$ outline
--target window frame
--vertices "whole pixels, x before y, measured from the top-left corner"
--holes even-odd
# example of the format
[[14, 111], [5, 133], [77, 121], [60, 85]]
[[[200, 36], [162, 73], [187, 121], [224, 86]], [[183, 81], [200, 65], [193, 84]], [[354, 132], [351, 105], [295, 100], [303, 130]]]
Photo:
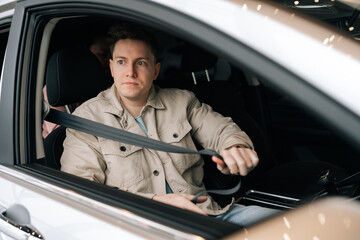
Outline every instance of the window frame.
[[5, 52], [1, 74], [0, 87], [1, 92], [0, 95], [0, 111], [8, 113], [8, 114], [1, 116], [2, 120], [2, 124], [0, 124], [0, 131], [4, 134], [0, 140], [0, 151], [1, 149], [0, 158], [0, 164], [8, 165], [12, 165], [14, 162], [14, 152], [8, 150], [13, 149], [14, 145], [13, 144], [14, 137], [11, 126], [13, 126], [13, 120], [14, 122], [13, 113], [13, 109], [12, 109], [14, 97], [14, 86], [12, 81], [6, 80], [12, 75], [4, 70], [9, 68], [7, 62], [11, 62], [7, 60], [12, 58], [9, 53], [8, 49], [11, 49], [13, 44], [11, 40], [13, 38], [11, 35], [11, 27], [13, 19], [12, 16], [9, 16], [0, 20], [0, 28], [3, 29], [9, 28], [9, 32], [8, 41]]

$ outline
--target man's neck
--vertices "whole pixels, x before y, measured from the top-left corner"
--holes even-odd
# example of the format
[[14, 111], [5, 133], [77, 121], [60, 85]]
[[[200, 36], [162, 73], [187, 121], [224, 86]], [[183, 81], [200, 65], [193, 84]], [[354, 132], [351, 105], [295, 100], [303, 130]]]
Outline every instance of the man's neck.
[[124, 98], [121, 98], [119, 95], [118, 98], [125, 109], [135, 118], [139, 116], [143, 107], [146, 105], [146, 100], [139, 101], [135, 101]]

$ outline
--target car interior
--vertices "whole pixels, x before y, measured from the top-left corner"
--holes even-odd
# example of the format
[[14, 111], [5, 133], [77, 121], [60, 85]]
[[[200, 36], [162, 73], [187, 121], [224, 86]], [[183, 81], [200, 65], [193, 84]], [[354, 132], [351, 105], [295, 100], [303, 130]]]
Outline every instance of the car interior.
[[[304, 109], [296, 102], [267, 83], [265, 79], [260, 79], [253, 73], [233, 64], [226, 58], [181, 37], [144, 24], [143, 26], [157, 39], [161, 54], [161, 71], [158, 78], [154, 83], [163, 88], [178, 88], [193, 91], [200, 101], [210, 105], [216, 111], [233, 119], [251, 138], [260, 159], [260, 165], [242, 180], [242, 187], [237, 193], [231, 196], [212, 195], [220, 205], [225, 205], [234, 197], [242, 204], [253, 204], [282, 209], [291, 209], [315, 198], [333, 194], [346, 195], [350, 197], [357, 196], [360, 192], [358, 181], [347, 181], [343, 188], [334, 184], [348, 178], [357, 179], [360, 166], [358, 160], [359, 152], [346, 142], [330, 128]], [[45, 83], [48, 87], [49, 104], [55, 107], [85, 101], [106, 88], [104, 84], [106, 75], [101, 65], [94, 55], [87, 49], [90, 34], [89, 29], [99, 28], [104, 33], [113, 25], [123, 20], [92, 16], [59, 19], [52, 33], [48, 50]], [[45, 159], [37, 159], [37, 163], [59, 170], [60, 166], [59, 160], [62, 152], [62, 142], [65, 137], [65, 127], [59, 127], [44, 139]], [[239, 177], [224, 175], [217, 171], [216, 166], [205, 157], [205, 174], [204, 181], [208, 189], [228, 189], [238, 182]]]

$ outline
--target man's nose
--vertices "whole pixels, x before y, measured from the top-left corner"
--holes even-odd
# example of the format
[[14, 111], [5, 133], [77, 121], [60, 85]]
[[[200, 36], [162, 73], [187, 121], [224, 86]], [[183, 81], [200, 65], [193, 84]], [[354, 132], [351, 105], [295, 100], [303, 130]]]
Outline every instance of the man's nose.
[[134, 64], [129, 64], [127, 68], [127, 77], [136, 77], [136, 68]]

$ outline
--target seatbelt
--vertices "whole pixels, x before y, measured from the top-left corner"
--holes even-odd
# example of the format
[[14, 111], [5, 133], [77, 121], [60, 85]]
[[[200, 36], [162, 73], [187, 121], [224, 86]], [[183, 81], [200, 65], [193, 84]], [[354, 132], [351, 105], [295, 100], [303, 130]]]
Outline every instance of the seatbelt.
[[[69, 128], [83, 132], [93, 135], [136, 146], [160, 151], [176, 153], [187, 154], [198, 154], [210, 156], [215, 156], [223, 160], [223, 159], [218, 153], [213, 150], [209, 149], [205, 149], [198, 151], [188, 149], [166, 143], [153, 139], [129, 132], [93, 121], [70, 114], [53, 109], [48, 109], [45, 119], [50, 122]], [[229, 195], [235, 193], [240, 189], [241, 185], [241, 179], [238, 184], [234, 187], [229, 189], [221, 190], [205, 190], [209, 193], [212, 193], [222, 195]], [[202, 191], [195, 195], [192, 201], [196, 204], [197, 198], [204, 192]]]

